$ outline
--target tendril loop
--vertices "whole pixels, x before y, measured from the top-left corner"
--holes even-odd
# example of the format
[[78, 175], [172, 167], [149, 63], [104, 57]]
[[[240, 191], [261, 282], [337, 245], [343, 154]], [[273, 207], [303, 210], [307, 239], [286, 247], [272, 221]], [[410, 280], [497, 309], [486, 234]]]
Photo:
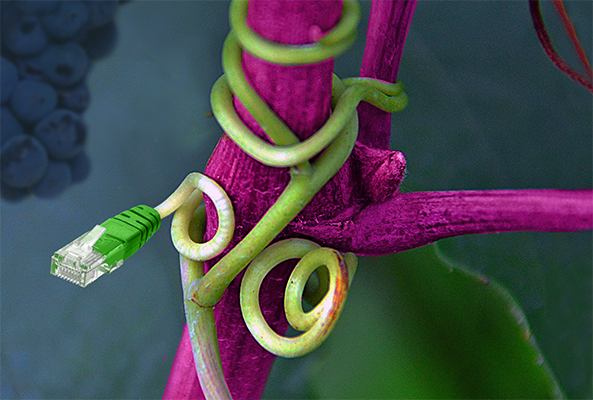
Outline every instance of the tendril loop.
[[[332, 330], [342, 310], [349, 287], [350, 277], [354, 275], [357, 263], [356, 258], [352, 255], [346, 259], [336, 250], [322, 247], [310, 241], [302, 239], [287, 239], [269, 246], [255, 258], [247, 269], [242, 281], [240, 296], [241, 307], [244, 315], [250, 315], [245, 320], [251, 333], [261, 345], [273, 354], [289, 358], [302, 356], [314, 350], [322, 343]], [[286, 289], [284, 304], [288, 321], [292, 327], [304, 333], [296, 337], [283, 337], [274, 332], [264, 319], [259, 304], [259, 292], [261, 284], [266, 275], [279, 263], [294, 258], [301, 258], [290, 276]], [[329, 288], [319, 303], [309, 312], [303, 312], [301, 300], [305, 285], [310, 275], [316, 270], [326, 266], [329, 273]]]
[[[187, 176], [174, 193], [156, 208], [162, 218], [176, 210], [171, 229], [171, 235], [174, 246], [181, 255], [190, 260], [201, 261], [213, 258], [222, 252], [227, 246], [232, 238], [234, 230], [234, 214], [231, 202], [226, 193], [215, 181], [200, 173], [192, 173]], [[190, 221], [194, 211], [203, 202], [203, 193], [207, 194], [214, 204], [217, 211], [219, 223], [218, 229], [214, 237], [206, 243], [198, 243], [191, 239], [189, 235]]]

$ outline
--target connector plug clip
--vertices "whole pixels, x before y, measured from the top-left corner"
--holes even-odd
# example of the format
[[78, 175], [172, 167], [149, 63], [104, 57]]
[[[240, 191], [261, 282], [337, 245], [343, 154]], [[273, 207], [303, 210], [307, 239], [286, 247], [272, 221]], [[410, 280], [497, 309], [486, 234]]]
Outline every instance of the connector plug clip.
[[95, 227], [58, 251], [52, 256], [51, 269], [52, 274], [83, 287], [87, 286], [106, 273], [110, 273], [121, 266], [125, 260], [137, 251], [152, 235], [160, 226], [160, 217], [157, 211], [147, 206], [139, 205], [116, 216]]

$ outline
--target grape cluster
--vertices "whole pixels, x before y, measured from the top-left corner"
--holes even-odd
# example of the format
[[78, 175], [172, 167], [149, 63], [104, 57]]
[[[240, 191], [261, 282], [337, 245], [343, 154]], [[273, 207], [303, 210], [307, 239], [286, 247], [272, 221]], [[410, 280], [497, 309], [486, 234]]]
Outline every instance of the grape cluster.
[[114, 0], [58, 1], [36, 1], [14, 0], [0, 2], [1, 10], [1, 130], [1, 196], [7, 200], [18, 201], [31, 194], [43, 198], [56, 197], [72, 184], [85, 180], [89, 174], [91, 166], [89, 158], [84, 150], [87, 132], [82, 116], [89, 104], [90, 96], [85, 80], [91, 69], [93, 61], [105, 57], [114, 49], [118, 37], [114, 18], [121, 1]]

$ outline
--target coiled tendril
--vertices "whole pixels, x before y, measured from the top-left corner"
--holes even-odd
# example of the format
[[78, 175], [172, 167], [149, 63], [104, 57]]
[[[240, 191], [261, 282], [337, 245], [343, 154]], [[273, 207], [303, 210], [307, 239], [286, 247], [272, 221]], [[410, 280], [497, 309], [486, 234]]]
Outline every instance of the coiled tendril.
[[[356, 258], [351, 252], [344, 256], [335, 250], [321, 247], [313, 242], [302, 239], [287, 239], [269, 246], [252, 261], [243, 278], [240, 295], [241, 308], [246, 323], [251, 333], [262, 346], [275, 355], [285, 357], [297, 357], [305, 355], [317, 348], [331, 331], [342, 310], [351, 278], [354, 274], [357, 265]], [[259, 305], [259, 290], [265, 276], [278, 264], [291, 258], [300, 258], [289, 279], [286, 289], [284, 303], [287, 318], [292, 327], [300, 331], [306, 331], [302, 335], [292, 338], [280, 336], [270, 328], [265, 321]], [[312, 311], [305, 313], [302, 308], [301, 298], [305, 288], [305, 284], [312, 272], [324, 266], [329, 270], [329, 288], [323, 298]]]
[[[201, 261], [216, 256], [228, 245], [229, 233], [234, 227], [233, 210], [223, 190], [210, 179], [200, 174], [186, 178], [176, 193], [164, 202], [170, 211], [173, 203], [185, 202], [176, 213], [172, 227], [172, 236], [179, 251], [186, 312], [198, 375], [205, 395], [209, 398], [230, 398], [222, 373], [212, 310], [232, 280], [250, 263], [242, 281], [240, 298], [243, 317], [250, 331], [260, 344], [274, 354], [286, 357], [296, 357], [306, 354], [319, 346], [331, 331], [340, 314], [357, 264], [356, 257], [351, 253], [344, 254], [303, 239], [283, 240], [267, 247], [339, 169], [350, 155], [358, 135], [358, 120], [356, 108], [361, 101], [366, 101], [388, 112], [396, 112], [404, 109], [408, 101], [401, 82], [395, 84], [368, 78], [351, 78], [342, 80], [333, 75], [331, 104], [332, 114], [320, 130], [303, 142], [278, 118], [248, 83], [241, 66], [241, 52], [246, 51], [266, 61], [282, 65], [299, 65], [317, 63], [343, 53], [354, 41], [361, 11], [355, 0], [344, 0], [343, 15], [339, 22], [329, 33], [314, 44], [304, 45], [279, 44], [261, 37], [246, 24], [247, 1], [233, 0], [230, 9], [231, 29], [223, 47], [223, 67], [225, 74], [213, 85], [211, 103], [214, 116], [230, 138], [247, 154], [264, 164], [275, 167], [290, 167], [291, 180], [276, 202], [244, 238], [204, 275]], [[291, 276], [285, 292], [285, 308], [288, 321], [295, 329], [306, 332], [295, 338], [281, 337], [272, 330], [263, 319], [258, 299], [260, 285], [267, 273], [283, 260], [301, 258]], [[204, 228], [201, 191], [211, 196], [218, 213], [219, 227], [214, 239], [206, 244], [199, 244]], [[274, 144], [269, 144], [253, 134], [236, 113], [231, 99], [234, 93], [264, 130]], [[329, 282], [320, 285], [316, 293], [306, 293], [318, 303], [311, 312], [305, 313], [300, 303], [308, 277], [315, 271]], [[321, 152], [314, 164], [308, 161]], [[192, 194], [192, 185], [198, 190]]]

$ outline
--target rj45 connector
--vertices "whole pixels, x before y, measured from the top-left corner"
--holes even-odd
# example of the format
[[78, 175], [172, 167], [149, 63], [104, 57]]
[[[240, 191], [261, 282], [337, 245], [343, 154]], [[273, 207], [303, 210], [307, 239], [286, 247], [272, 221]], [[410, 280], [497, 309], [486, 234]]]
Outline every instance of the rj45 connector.
[[52, 274], [83, 287], [87, 286], [105, 273], [110, 273], [121, 266], [125, 260], [137, 251], [153, 234], [160, 226], [161, 220], [157, 211], [147, 206], [139, 205], [114, 217], [95, 227], [58, 251], [52, 256], [51, 269]]

